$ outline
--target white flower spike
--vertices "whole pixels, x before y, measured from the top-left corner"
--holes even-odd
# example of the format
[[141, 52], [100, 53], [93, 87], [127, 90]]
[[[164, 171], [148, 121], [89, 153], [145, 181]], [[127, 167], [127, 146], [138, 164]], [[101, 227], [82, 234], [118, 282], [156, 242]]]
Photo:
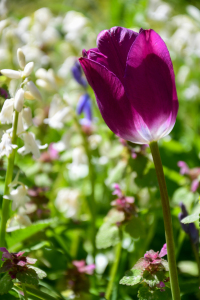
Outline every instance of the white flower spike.
[[9, 99], [5, 100], [5, 101], [2, 108], [0, 115], [0, 122], [3, 124], [8, 124], [12, 123], [13, 118], [14, 104], [14, 98]]
[[17, 145], [12, 144], [12, 141], [10, 135], [8, 133], [4, 133], [2, 137], [2, 139], [0, 145], [0, 157], [4, 156], [5, 154], [7, 157], [12, 153], [13, 149], [17, 148]]
[[22, 111], [24, 102], [24, 91], [21, 87], [16, 93], [15, 97], [14, 106], [17, 111], [20, 112]]

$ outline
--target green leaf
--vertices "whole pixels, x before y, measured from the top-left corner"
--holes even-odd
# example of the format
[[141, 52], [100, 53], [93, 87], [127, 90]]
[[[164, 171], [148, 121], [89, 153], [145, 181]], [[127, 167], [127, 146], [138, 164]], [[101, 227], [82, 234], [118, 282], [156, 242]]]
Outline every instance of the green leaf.
[[164, 289], [166, 290], [161, 292], [161, 291], [157, 289], [155, 290], [151, 290], [148, 286], [144, 286], [140, 288], [138, 294], [138, 298], [141, 300], [172, 300], [171, 292], [170, 289], [166, 288]]
[[38, 283], [38, 276], [35, 270], [28, 268], [30, 269], [28, 269], [16, 274], [16, 277], [20, 282], [33, 285], [37, 285]]
[[45, 272], [42, 270], [38, 268], [33, 266], [29, 266], [29, 270], [30, 269], [36, 270], [35, 271], [39, 279], [42, 279], [46, 277], [47, 276], [46, 272]]
[[108, 248], [108, 247], [116, 245], [119, 241], [120, 240], [119, 235], [119, 230], [117, 226], [116, 225], [112, 225], [108, 223], [104, 223], [100, 228], [97, 234], [96, 239], [96, 245], [98, 249]]
[[7, 242], [8, 248], [10, 248], [29, 238], [33, 235], [49, 226], [50, 224], [55, 223], [55, 219], [51, 219], [49, 220], [44, 220], [34, 223], [29, 226], [25, 228], [19, 229], [7, 234], [6, 240]]
[[181, 223], [185, 224], [192, 223], [200, 219], [200, 214], [199, 213], [195, 213], [186, 217], [181, 220]]
[[8, 293], [11, 288], [13, 287], [13, 283], [11, 278], [7, 272], [1, 279], [0, 282], [0, 295], [2, 295]]
[[135, 269], [131, 270], [127, 272], [126, 272], [125, 276], [121, 279], [119, 283], [122, 284], [132, 286], [137, 284], [141, 282], [142, 278], [142, 274], [141, 276], [142, 271], [140, 270]]
[[140, 218], [138, 217], [133, 217], [128, 223], [125, 227], [125, 231], [130, 234], [133, 238], [137, 238], [141, 237], [141, 238], [145, 237], [145, 229], [144, 224]]

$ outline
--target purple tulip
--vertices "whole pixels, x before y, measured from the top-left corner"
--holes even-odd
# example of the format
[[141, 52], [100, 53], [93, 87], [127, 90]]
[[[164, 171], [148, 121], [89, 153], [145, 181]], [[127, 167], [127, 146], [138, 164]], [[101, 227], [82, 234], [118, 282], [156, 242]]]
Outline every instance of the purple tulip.
[[120, 27], [114, 27], [109, 30], [104, 30], [98, 35], [97, 42], [97, 48], [91, 49], [89, 51], [83, 50], [83, 57], [79, 59], [81, 65], [88, 81], [95, 93], [98, 105], [101, 113], [107, 125], [115, 134], [124, 139], [139, 144], [148, 144], [152, 141], [156, 141], [170, 133], [175, 123], [178, 110], [178, 104], [173, 67], [168, 50], [164, 42], [158, 34], [152, 30], [140, 30], [139, 34], [131, 30]]

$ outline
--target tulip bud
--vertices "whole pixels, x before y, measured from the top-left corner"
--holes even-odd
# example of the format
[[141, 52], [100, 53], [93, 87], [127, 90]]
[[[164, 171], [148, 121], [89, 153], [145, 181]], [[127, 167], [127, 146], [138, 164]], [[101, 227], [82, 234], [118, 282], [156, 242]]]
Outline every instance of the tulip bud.
[[29, 100], [34, 100], [35, 98], [29, 91], [25, 91], [24, 95], [24, 99], [25, 98]]
[[23, 108], [24, 100], [24, 91], [21, 87], [17, 92], [15, 96], [14, 106], [17, 111], [20, 112], [21, 112], [22, 108]]
[[32, 124], [32, 113], [30, 107], [26, 107], [28, 108], [24, 108], [22, 112], [22, 115], [24, 127], [25, 130], [31, 126]]
[[32, 81], [29, 81], [27, 84], [27, 86], [28, 88], [31, 93], [35, 98], [36, 99], [40, 101], [42, 100], [42, 97], [39, 91], [35, 85]]
[[9, 78], [14, 79], [19, 79], [21, 77], [21, 73], [18, 71], [17, 71], [10, 69], [3, 69], [1, 71], [0, 70], [1, 74]]
[[24, 69], [26, 63], [25, 60], [25, 56], [21, 48], [18, 48], [17, 53], [17, 57], [19, 65], [21, 69]]
[[33, 62], [29, 62], [28, 65], [27, 63], [24, 69], [23, 75], [26, 77], [28, 77], [32, 72], [34, 67], [34, 63]]

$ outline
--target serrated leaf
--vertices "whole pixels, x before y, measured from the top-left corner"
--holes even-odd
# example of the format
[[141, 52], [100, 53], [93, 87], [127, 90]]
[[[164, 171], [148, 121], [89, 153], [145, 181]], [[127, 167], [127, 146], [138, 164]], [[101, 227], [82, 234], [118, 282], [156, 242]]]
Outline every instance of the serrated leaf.
[[141, 282], [142, 278], [142, 274], [141, 276], [142, 271], [140, 270], [132, 269], [134, 270], [131, 270], [127, 272], [126, 272], [125, 276], [121, 279], [119, 283], [122, 284], [132, 286], [137, 284]]
[[124, 221], [125, 217], [125, 215], [123, 211], [118, 211], [118, 210], [114, 208], [110, 210], [107, 215], [105, 219], [105, 223], [114, 224], [114, 226], [117, 222], [121, 222]]
[[186, 217], [181, 220], [181, 223], [185, 224], [192, 223], [200, 219], [200, 214], [199, 213], [195, 213]]
[[33, 266], [29, 266], [29, 269], [31, 269], [35, 270], [36, 274], [37, 274], [39, 279], [42, 279], [46, 277], [47, 276], [46, 272], [45, 272], [42, 270], [38, 268]]
[[133, 217], [128, 223], [125, 227], [125, 231], [130, 234], [133, 238], [145, 237], [145, 229], [144, 224], [140, 218], [138, 217]]
[[25, 228], [19, 229], [7, 234], [6, 240], [7, 242], [8, 248], [10, 248], [25, 240], [40, 231], [44, 229], [54, 222], [56, 221], [52, 219], [50, 220], [44, 220], [36, 222]]
[[116, 245], [119, 241], [120, 239], [119, 234], [119, 230], [117, 226], [116, 225], [112, 225], [108, 223], [104, 223], [100, 228], [97, 234], [96, 239], [96, 245], [98, 249], [101, 249], [108, 248], [108, 247]]
[[1, 279], [0, 282], [0, 295], [2, 295], [8, 293], [11, 288], [13, 287], [13, 283], [11, 278], [7, 272]]
[[37, 285], [38, 283], [38, 276], [35, 270], [29, 268], [29, 269], [26, 270], [22, 272], [16, 274], [16, 277], [20, 282], [28, 284]]
[[138, 298], [141, 300], [172, 300], [171, 291], [167, 287], [165, 291], [161, 291], [157, 289], [155, 290], [150, 290], [148, 286], [144, 286], [140, 288], [138, 294]]

